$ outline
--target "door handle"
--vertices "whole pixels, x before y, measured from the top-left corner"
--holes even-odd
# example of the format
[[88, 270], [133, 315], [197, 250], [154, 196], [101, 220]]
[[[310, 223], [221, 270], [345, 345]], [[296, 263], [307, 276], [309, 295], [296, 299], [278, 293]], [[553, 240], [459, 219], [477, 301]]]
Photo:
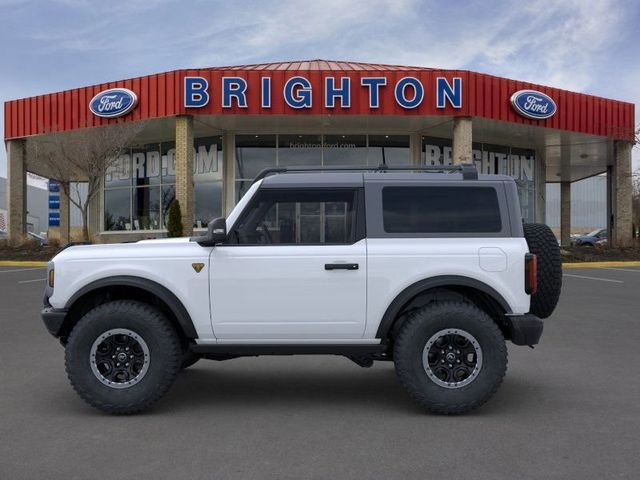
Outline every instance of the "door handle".
[[358, 270], [359, 268], [359, 264], [355, 263], [329, 263], [324, 266], [325, 270]]

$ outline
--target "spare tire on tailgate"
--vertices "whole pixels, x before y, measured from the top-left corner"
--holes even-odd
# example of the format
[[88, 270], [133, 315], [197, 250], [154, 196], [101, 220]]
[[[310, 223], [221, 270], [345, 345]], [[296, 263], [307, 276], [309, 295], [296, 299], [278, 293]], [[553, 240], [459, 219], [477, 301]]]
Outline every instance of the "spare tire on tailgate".
[[537, 256], [537, 291], [531, 298], [530, 312], [540, 318], [547, 318], [552, 314], [558, 302], [562, 284], [562, 270], [560, 250], [556, 237], [547, 225], [535, 223], [524, 223], [524, 233], [530, 252]]

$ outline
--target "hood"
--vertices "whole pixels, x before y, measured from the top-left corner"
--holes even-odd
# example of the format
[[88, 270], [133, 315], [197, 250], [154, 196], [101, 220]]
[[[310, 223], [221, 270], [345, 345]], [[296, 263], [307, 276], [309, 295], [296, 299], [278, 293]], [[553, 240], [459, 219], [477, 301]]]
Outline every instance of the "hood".
[[160, 258], [199, 255], [203, 254], [203, 248], [198, 243], [190, 241], [188, 237], [159, 239], [107, 244], [74, 245], [64, 249], [55, 256], [51, 261], [74, 260], [92, 260], [121, 259]]

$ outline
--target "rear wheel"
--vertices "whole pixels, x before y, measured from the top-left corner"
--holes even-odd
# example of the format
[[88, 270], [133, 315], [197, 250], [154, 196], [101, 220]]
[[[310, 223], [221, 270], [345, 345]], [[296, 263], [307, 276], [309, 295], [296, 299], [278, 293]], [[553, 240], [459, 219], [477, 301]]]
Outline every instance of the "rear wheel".
[[182, 352], [179, 338], [170, 322], [158, 310], [147, 304], [128, 300], [121, 300], [102, 304], [85, 314], [74, 327], [69, 337], [65, 351], [66, 369], [73, 388], [87, 403], [107, 413], [122, 414], [137, 413], [147, 409], [167, 392], [179, 371], [182, 359]]
[[415, 400], [428, 411], [444, 414], [461, 414], [478, 407], [484, 403], [495, 393], [502, 381], [507, 368], [507, 352], [504, 337], [495, 322], [484, 312], [473, 305], [462, 302], [443, 302], [431, 304], [413, 313], [403, 324], [395, 341], [394, 358], [396, 372], [402, 385]]
[[531, 296], [530, 312], [540, 318], [547, 318], [553, 313], [559, 300], [562, 284], [562, 268], [560, 250], [556, 237], [547, 225], [526, 222], [523, 226], [525, 236], [530, 252], [537, 256], [537, 292]]

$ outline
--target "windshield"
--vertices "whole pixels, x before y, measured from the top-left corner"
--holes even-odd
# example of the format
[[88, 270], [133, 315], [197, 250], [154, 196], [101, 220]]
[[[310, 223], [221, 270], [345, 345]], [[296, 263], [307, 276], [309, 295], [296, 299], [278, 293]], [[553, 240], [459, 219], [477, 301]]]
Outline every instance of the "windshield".
[[587, 236], [596, 236], [600, 233], [602, 229], [597, 229], [587, 234]]

